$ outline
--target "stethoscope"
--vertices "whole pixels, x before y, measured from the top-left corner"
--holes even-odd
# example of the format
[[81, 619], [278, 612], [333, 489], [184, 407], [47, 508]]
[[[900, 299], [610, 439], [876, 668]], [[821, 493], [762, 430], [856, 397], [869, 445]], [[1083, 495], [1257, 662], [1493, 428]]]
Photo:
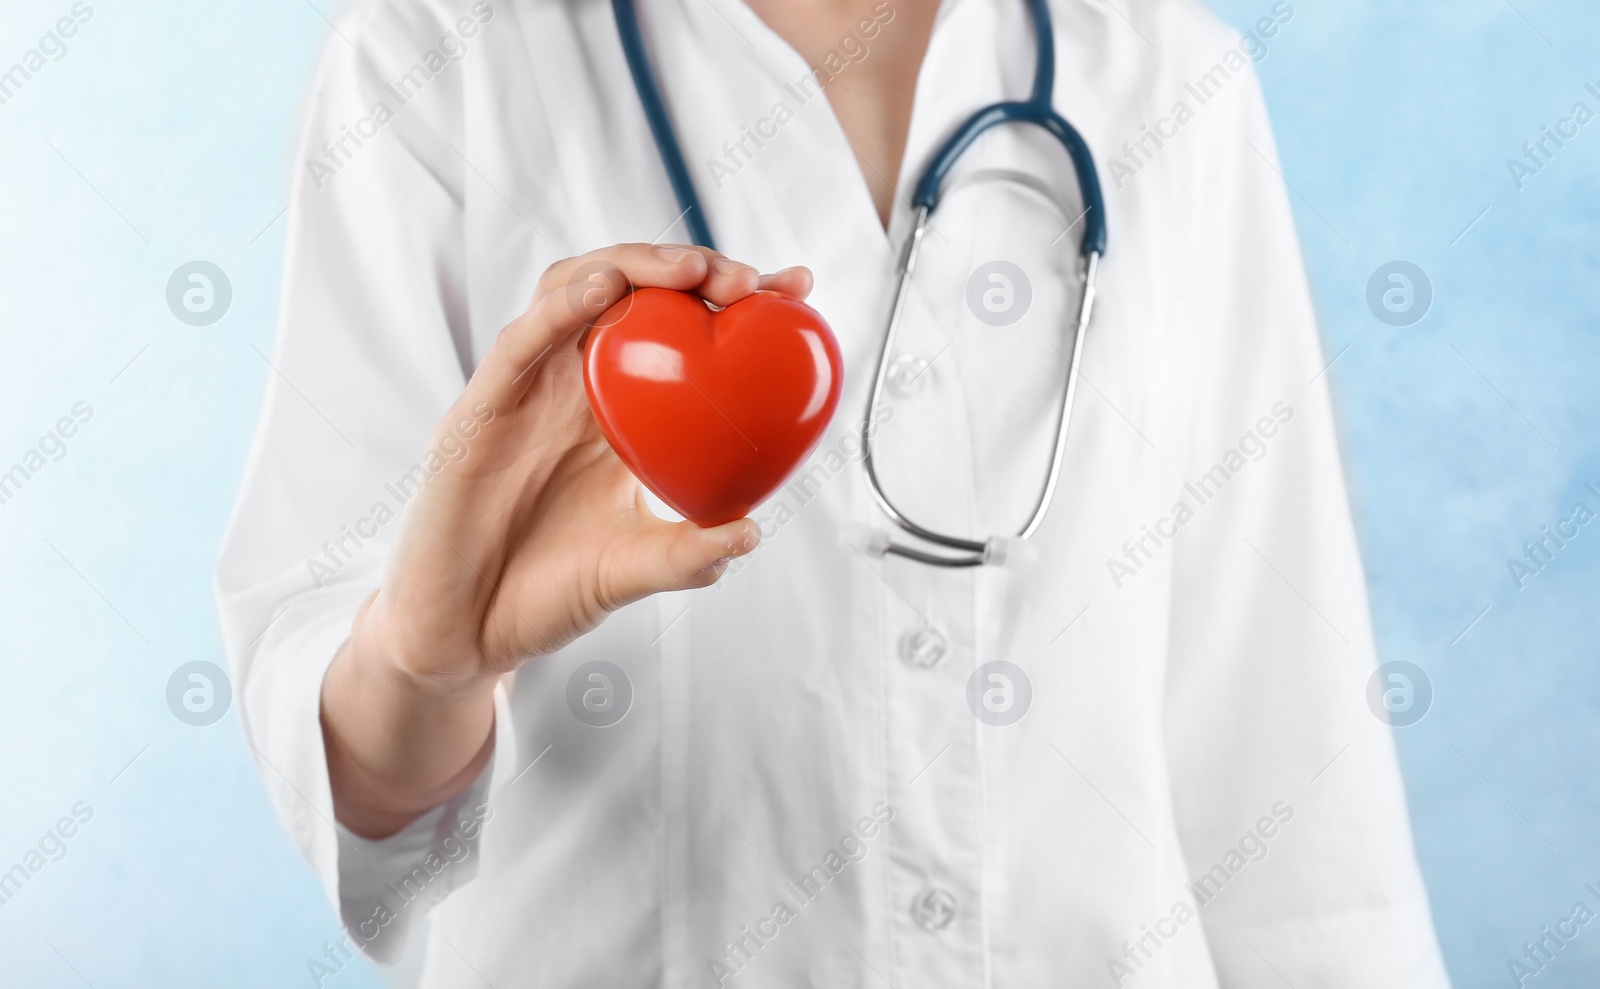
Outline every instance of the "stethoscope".
[[[1046, 0], [1027, 0], [1038, 46], [1033, 90], [1027, 101], [995, 103], [972, 114], [936, 153], [917, 184], [912, 200], [915, 222], [900, 258], [896, 289], [862, 427], [863, 460], [872, 495], [881, 509], [905, 532], [959, 554], [936, 553], [898, 543], [878, 532], [866, 540], [865, 550], [876, 555], [891, 554], [937, 566], [961, 567], [1003, 563], [1016, 555], [1014, 545], [1030, 538], [1042, 523], [1058, 485], [1084, 341], [1094, 301], [1098, 260], [1105, 251], [1107, 236], [1103, 198], [1090, 152], [1079, 132], [1051, 105], [1055, 64], [1052, 25]], [[1084, 208], [1080, 254], [1084, 261], [1084, 286], [1079, 306], [1067, 380], [1060, 409], [1049, 472], [1031, 517], [1014, 538], [996, 537], [981, 541], [943, 534], [915, 523], [890, 501], [877, 476], [872, 453], [871, 413], [880, 403], [907, 292], [930, 218], [945, 188], [944, 183], [959, 158], [985, 130], [1011, 122], [1036, 124], [1061, 143], [1071, 158]], [[633, 0], [612, 0], [619, 36], [635, 87], [686, 223], [695, 243], [714, 250], [714, 242], [651, 67], [638, 24]], [[1038, 188], [1037, 179], [1005, 173]]]

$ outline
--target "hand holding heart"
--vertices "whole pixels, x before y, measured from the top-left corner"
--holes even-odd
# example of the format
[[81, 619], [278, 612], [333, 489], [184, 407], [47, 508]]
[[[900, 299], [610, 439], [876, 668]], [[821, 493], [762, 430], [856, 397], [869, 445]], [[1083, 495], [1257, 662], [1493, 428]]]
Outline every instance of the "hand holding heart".
[[603, 437], [585, 397], [580, 337], [593, 321], [636, 286], [695, 292], [715, 305], [728, 306], [764, 288], [801, 300], [811, 291], [811, 274], [801, 267], [766, 276], [708, 250], [632, 243], [557, 263], [544, 274], [527, 312], [505, 328], [440, 426], [436, 441], [466, 417], [486, 421], [468, 444], [468, 454], [434, 474], [405, 512], [381, 588], [364, 604], [323, 685], [322, 718], [339, 819], [361, 834], [390, 833], [467, 785], [487, 758], [492, 687], [499, 677], [532, 656], [549, 653], [598, 625], [610, 612], [652, 593], [712, 584], [731, 559], [753, 550], [760, 536], [756, 524], [742, 518], [709, 528], [660, 520], [647, 509], [639, 484]]

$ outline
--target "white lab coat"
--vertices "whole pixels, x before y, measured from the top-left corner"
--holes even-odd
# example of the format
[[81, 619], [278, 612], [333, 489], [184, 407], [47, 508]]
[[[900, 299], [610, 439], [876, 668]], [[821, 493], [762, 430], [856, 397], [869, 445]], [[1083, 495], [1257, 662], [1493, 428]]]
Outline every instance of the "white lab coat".
[[[335, 830], [318, 718], [319, 684], [360, 600], [376, 586], [429, 431], [550, 262], [618, 241], [687, 239], [603, 0], [373, 0], [342, 21], [318, 74], [291, 204], [280, 330], [260, 430], [218, 569], [219, 604], [246, 731], [278, 811], [365, 951], [392, 958], [429, 913], [424, 986], [840, 986], [1438, 987], [1446, 984], [1414, 855], [1390, 736], [1365, 701], [1375, 655], [1306, 279], [1260, 93], [1235, 37], [1191, 0], [1055, 1], [1056, 105], [1087, 137], [1105, 183], [1110, 234], [1058, 498], [1022, 564], [951, 571], [862, 555], [839, 537], [852, 524], [886, 526], [869, 495], [855, 442], [910, 210], [898, 200], [887, 236], [825, 97], [803, 100], [804, 61], [737, 0], [646, 0], [640, 14], [666, 98], [721, 249], [766, 270], [806, 263], [846, 361], [844, 396], [833, 427], [796, 482], [756, 512], [767, 539], [717, 587], [647, 599], [501, 685], [493, 766], [469, 793], [387, 842], [367, 843]], [[899, 351], [931, 363], [876, 430], [885, 486], [919, 522], [972, 535], [1011, 531], [1026, 518], [1043, 477], [1069, 340], [1060, 329], [1071, 281], [1079, 199], [1063, 154], [1038, 135], [1010, 130], [981, 142], [963, 168], [1021, 169], [1061, 191], [1058, 205], [994, 184], [953, 193], [936, 217]], [[1021, 0], [945, 0], [919, 82], [901, 191], [957, 123], [982, 103], [1024, 97], [1033, 77], [1033, 35]], [[970, 272], [999, 258], [1029, 275], [1031, 315], [1008, 327], [978, 322], [967, 303]], [[568, 705], [569, 679], [594, 659], [619, 666], [633, 695], [626, 718], [606, 728], [583, 723]], [[975, 669], [1000, 659], [1024, 670], [1032, 701], [1014, 725], [980, 722], [967, 700]], [[1169, 136], [1130, 157], [1146, 125]]]

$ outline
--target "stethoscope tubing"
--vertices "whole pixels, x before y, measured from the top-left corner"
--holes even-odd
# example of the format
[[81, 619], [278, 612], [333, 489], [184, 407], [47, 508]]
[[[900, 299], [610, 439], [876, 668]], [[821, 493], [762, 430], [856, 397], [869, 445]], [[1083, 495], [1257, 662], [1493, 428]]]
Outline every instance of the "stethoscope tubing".
[[678, 202], [683, 210], [681, 215], [689, 229], [693, 243], [712, 250], [716, 249], [703, 206], [696, 191], [657, 82], [640, 29], [633, 0], [613, 0], [613, 9], [625, 58], [655, 143]]

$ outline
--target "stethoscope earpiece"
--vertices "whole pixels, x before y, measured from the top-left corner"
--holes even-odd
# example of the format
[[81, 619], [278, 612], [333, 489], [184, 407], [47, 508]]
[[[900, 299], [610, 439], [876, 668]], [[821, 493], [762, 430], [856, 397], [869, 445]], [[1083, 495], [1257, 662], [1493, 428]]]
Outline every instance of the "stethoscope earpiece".
[[991, 538], [986, 544], [982, 555], [984, 564], [1015, 569], [1025, 567], [1037, 561], [1039, 554], [1036, 546], [1024, 538], [1016, 537], [997, 536]]
[[839, 539], [849, 549], [865, 557], [879, 559], [884, 558], [892, 544], [889, 534], [880, 528], [861, 522], [848, 522], [841, 528]]
[[[1037, 547], [1021, 536], [997, 536], [989, 539], [978, 553], [963, 557], [958, 556], [941, 559], [941, 565], [971, 566], [980, 564], [1015, 569], [1025, 568], [1039, 559]], [[909, 551], [895, 544], [890, 534], [883, 529], [863, 522], [854, 521], [845, 523], [840, 530], [839, 539], [843, 547], [867, 559], [878, 560], [890, 555], [903, 555], [924, 562], [934, 562], [915, 551]]]

